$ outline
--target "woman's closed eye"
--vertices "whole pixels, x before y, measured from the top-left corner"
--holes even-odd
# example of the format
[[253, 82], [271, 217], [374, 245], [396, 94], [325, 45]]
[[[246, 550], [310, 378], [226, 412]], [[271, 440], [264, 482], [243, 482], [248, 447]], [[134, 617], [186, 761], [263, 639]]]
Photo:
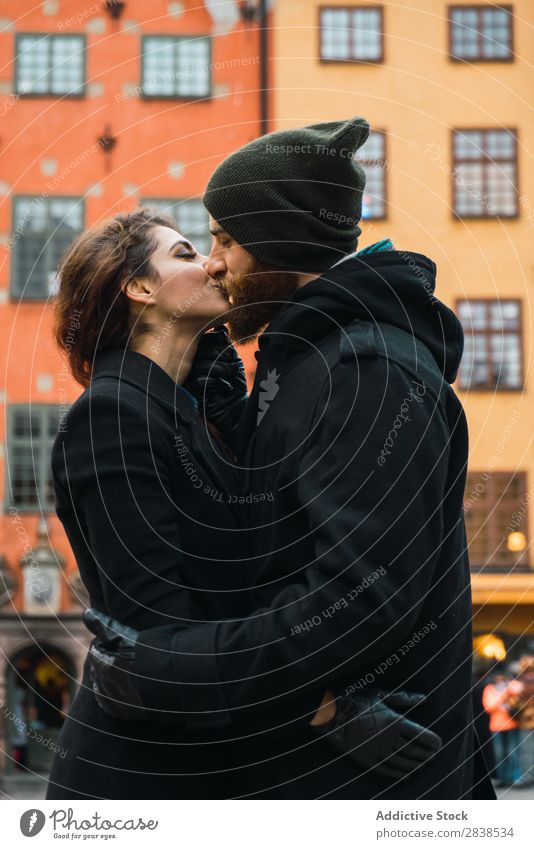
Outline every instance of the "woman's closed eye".
[[194, 250], [189, 250], [182, 248], [174, 254], [176, 258], [183, 259], [192, 260], [190, 259], [195, 259], [198, 254], [198, 252]]

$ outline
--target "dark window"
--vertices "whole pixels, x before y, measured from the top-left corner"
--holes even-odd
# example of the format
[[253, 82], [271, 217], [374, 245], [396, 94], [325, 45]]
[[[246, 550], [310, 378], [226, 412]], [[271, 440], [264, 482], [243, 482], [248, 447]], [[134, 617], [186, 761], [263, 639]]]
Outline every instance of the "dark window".
[[60, 422], [60, 413], [66, 412], [57, 405], [33, 405], [12, 405], [8, 407], [7, 426], [7, 463], [6, 500], [7, 506], [13, 506], [25, 511], [51, 511], [54, 506], [54, 497], [51, 472], [51, 448]]
[[522, 334], [521, 303], [517, 300], [501, 300], [481, 299], [457, 301], [457, 312], [465, 332], [464, 351], [459, 376], [459, 386], [463, 389], [512, 390], [522, 388]]
[[191, 37], [147, 36], [143, 38], [142, 61], [142, 87], [143, 95], [149, 97], [172, 97], [195, 98], [210, 96], [211, 91], [211, 37]]
[[59, 260], [72, 241], [83, 229], [84, 218], [83, 199], [75, 197], [54, 197], [46, 198], [38, 197], [15, 197], [13, 211], [13, 230], [10, 241], [12, 248], [12, 295], [26, 300], [45, 300], [57, 292], [57, 279], [56, 270]]
[[383, 61], [383, 14], [382, 7], [357, 7], [321, 7], [320, 12], [320, 58], [324, 61], [358, 61], [379, 62]]
[[16, 91], [22, 95], [38, 95], [79, 96], [84, 93], [85, 77], [85, 37], [80, 35], [19, 34], [16, 39]]
[[480, 130], [455, 130], [453, 134], [454, 184], [454, 211], [458, 217], [515, 217], [517, 213], [517, 138], [511, 130]]
[[357, 153], [356, 158], [362, 166], [366, 176], [366, 182], [362, 202], [362, 219], [381, 219], [386, 217], [386, 212], [385, 135], [383, 131], [371, 131], [367, 140]]
[[485, 5], [475, 6], [456, 6], [450, 7], [450, 53], [453, 58], [470, 61], [491, 60], [509, 60], [513, 58], [512, 27], [512, 10], [510, 6], [502, 7]]
[[211, 238], [208, 224], [209, 220], [207, 211], [200, 199], [195, 198], [181, 199], [144, 198], [141, 203], [170, 215], [175, 221], [180, 232], [192, 242], [200, 253], [207, 255], [210, 251]]
[[481, 569], [528, 568], [528, 533], [527, 526], [528, 500], [526, 492], [526, 474], [509, 472], [471, 472], [467, 476], [464, 506], [471, 567], [475, 570]]

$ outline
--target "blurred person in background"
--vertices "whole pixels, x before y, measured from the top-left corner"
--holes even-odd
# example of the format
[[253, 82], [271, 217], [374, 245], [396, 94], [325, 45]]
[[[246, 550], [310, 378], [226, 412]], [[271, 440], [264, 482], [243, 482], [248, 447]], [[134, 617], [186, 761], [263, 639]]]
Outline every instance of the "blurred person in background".
[[518, 784], [522, 786], [531, 786], [534, 782], [534, 656], [524, 654], [519, 661], [518, 681], [522, 689], [514, 699], [513, 704], [515, 708], [515, 718], [517, 722], [519, 731], [519, 756], [520, 778]]
[[483, 692], [483, 705], [490, 718], [490, 729], [492, 736], [496, 766], [496, 772], [497, 784], [501, 786], [512, 786], [520, 780], [519, 751], [519, 728], [517, 720], [513, 718], [511, 714], [510, 701], [520, 694], [522, 687], [516, 680], [511, 678], [502, 665], [498, 665], [491, 683], [487, 684]]
[[11, 733], [11, 742], [13, 749], [12, 757], [17, 769], [25, 770], [28, 763], [28, 734], [30, 730], [29, 719], [29, 711], [28, 686], [26, 682], [21, 676], [17, 676], [15, 683], [13, 695], [13, 713], [14, 717], [12, 720], [13, 725]]
[[474, 723], [480, 747], [486, 762], [488, 770], [492, 778], [496, 779], [496, 768], [492, 736], [490, 728], [490, 719], [489, 715], [484, 708], [483, 699], [483, 695], [485, 688], [490, 681], [491, 677], [488, 668], [480, 669], [474, 678], [473, 689], [473, 701]]

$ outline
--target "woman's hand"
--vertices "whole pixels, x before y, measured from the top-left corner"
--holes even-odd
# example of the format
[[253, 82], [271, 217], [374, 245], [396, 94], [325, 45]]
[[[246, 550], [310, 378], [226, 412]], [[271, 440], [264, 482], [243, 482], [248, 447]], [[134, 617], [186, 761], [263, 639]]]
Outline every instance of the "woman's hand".
[[324, 695], [323, 699], [319, 708], [310, 723], [311, 726], [316, 727], [324, 724], [332, 720], [335, 716], [337, 711], [336, 698], [330, 690], [327, 690]]
[[184, 385], [195, 397], [206, 420], [218, 429], [231, 448], [235, 448], [235, 438], [248, 395], [247, 385], [243, 363], [231, 341], [226, 327], [222, 327], [203, 335], [200, 340], [190, 373]]
[[[401, 691], [394, 693], [383, 693], [376, 691], [362, 691], [359, 695], [339, 696], [336, 701], [337, 709], [332, 720], [318, 723], [312, 722], [313, 733], [322, 738], [340, 753], [349, 756], [360, 768], [393, 778], [402, 778], [429, 762], [437, 754], [443, 743], [438, 735], [417, 723], [407, 719], [404, 713], [421, 704], [425, 699], [425, 695]], [[331, 693], [327, 692], [320, 709], [324, 706], [333, 707], [326, 701], [333, 698]]]

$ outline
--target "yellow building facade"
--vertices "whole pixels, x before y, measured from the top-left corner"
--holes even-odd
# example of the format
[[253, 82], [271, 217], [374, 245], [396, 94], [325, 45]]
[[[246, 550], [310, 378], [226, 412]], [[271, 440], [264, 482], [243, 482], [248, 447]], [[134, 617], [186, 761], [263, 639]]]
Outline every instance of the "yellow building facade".
[[473, 579], [474, 625], [479, 655], [488, 659], [503, 656], [503, 645], [509, 659], [534, 648], [534, 573], [528, 528], [534, 528], [534, 377], [530, 371], [532, 338], [532, 281], [534, 270], [534, 161], [528, 143], [534, 129], [532, 94], [534, 87], [534, 3], [523, 0], [499, 8], [495, 4], [414, 0], [383, 4], [284, 0], [274, 5], [273, 56], [273, 129], [362, 115], [368, 119], [373, 131], [361, 154], [369, 172], [359, 248], [389, 235], [397, 249], [426, 253], [438, 264], [437, 295], [458, 313], [467, 335], [464, 368], [456, 388], [466, 409], [470, 430], [470, 462], [465, 504]]

